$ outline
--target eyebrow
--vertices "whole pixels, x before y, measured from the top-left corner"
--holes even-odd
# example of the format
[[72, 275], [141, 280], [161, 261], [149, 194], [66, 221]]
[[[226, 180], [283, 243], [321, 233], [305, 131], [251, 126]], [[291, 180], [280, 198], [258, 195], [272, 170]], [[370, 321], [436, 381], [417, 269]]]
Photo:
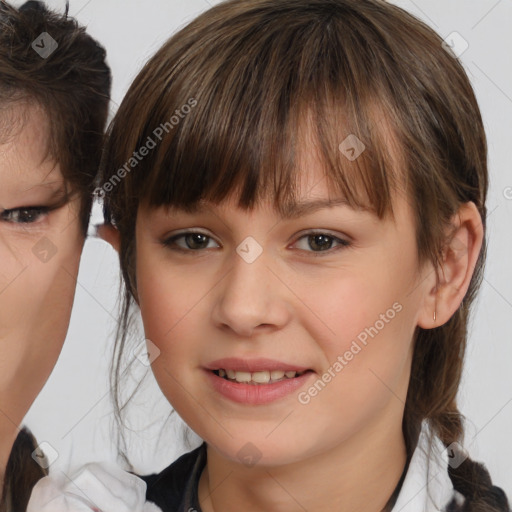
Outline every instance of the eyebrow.
[[62, 191], [66, 189], [66, 182], [63, 180], [54, 181], [43, 183], [39, 183], [24, 189], [23, 188], [23, 193], [29, 192], [33, 190], [43, 189], [47, 189], [52, 193], [52, 197], [59, 195]]
[[[339, 206], [343, 206], [351, 209], [355, 209], [345, 198], [334, 198], [332, 199], [320, 199], [309, 201], [289, 202], [279, 207], [283, 219], [289, 219], [308, 215], [322, 209], [331, 208]], [[170, 207], [168, 211], [183, 211], [189, 214], [196, 214], [205, 212], [212, 209], [211, 208], [210, 204], [202, 201], [192, 205], [183, 206], [178, 208]], [[369, 207], [360, 206], [359, 209], [363, 211], [372, 211]]]
[[44, 182], [40, 182], [33, 185], [26, 189], [25, 190], [27, 191], [36, 188], [61, 188], [66, 183], [65, 180], [61, 179], [62, 180], [56, 180]]
[[34, 190], [43, 190], [48, 191], [48, 196], [45, 197], [45, 201], [52, 203], [57, 203], [58, 205], [65, 204], [69, 201], [70, 195], [66, 181], [54, 181], [52, 182], [42, 183], [31, 186], [23, 190], [20, 195], [26, 194]]
[[[319, 210], [327, 208], [331, 208], [339, 206], [343, 206], [354, 209], [345, 198], [336, 198], [332, 199], [321, 199], [310, 201], [294, 202], [285, 204], [281, 207], [283, 219], [289, 219], [293, 217], [299, 217], [314, 213]], [[360, 208], [364, 210], [370, 210], [367, 208]]]

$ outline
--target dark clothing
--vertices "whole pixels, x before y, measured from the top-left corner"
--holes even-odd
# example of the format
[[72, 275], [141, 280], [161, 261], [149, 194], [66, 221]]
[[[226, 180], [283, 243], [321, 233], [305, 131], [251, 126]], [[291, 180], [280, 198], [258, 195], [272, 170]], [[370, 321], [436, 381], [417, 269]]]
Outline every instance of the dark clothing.
[[[206, 443], [203, 443], [200, 447], [182, 456], [160, 473], [141, 477], [147, 484], [146, 499], [161, 508], [163, 512], [201, 512], [198, 495], [199, 480], [207, 461]], [[392, 506], [395, 501], [406, 474], [407, 465], [396, 490], [390, 500]]]
[[206, 443], [203, 443], [200, 447], [190, 452], [183, 455], [168, 467], [158, 474], [141, 477], [147, 484], [147, 500], [152, 502], [161, 508], [163, 512], [171, 511], [174, 512], [200, 512], [198, 493], [198, 486], [200, 477], [206, 463]]
[[[461, 512], [472, 509], [469, 500], [454, 488], [449, 472], [455, 473], [455, 470], [449, 468], [447, 450], [437, 438], [431, 446], [426, 429], [424, 429], [417, 447], [406, 464], [401, 478], [385, 509], [392, 512], [431, 512], [436, 509], [446, 512]], [[200, 447], [182, 456], [159, 474], [140, 477], [147, 483], [146, 499], [161, 508], [162, 512], [201, 512], [198, 495], [198, 487], [200, 478], [207, 461], [206, 443], [203, 443]], [[496, 510], [509, 511], [508, 502], [504, 492], [496, 486], [489, 487], [488, 503], [492, 503]], [[469, 460], [464, 462], [483, 472], [481, 482], [491, 482], [487, 472], [482, 466]], [[479, 504], [478, 509], [483, 510]]]

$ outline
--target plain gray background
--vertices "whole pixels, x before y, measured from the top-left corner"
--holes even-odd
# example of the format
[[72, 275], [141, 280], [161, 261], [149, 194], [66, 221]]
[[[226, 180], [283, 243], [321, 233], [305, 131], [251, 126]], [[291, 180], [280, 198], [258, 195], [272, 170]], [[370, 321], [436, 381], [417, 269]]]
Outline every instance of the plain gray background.
[[[487, 131], [489, 147], [490, 190], [488, 198], [488, 263], [476, 310], [470, 328], [471, 334], [463, 383], [459, 397], [460, 410], [468, 417], [467, 446], [472, 457], [486, 463], [496, 484], [512, 496], [512, 374], [511, 370], [512, 354], [512, 249], [510, 223], [512, 216], [511, 136], [512, 132], [512, 74], [510, 64], [512, 44], [512, 4], [506, 0], [402, 0], [394, 2], [424, 20], [444, 38], [456, 31], [469, 45], [461, 57], [474, 86], [482, 111]], [[26, 422], [40, 441], [49, 443], [58, 455], [51, 470], [68, 470], [87, 461], [113, 459], [116, 451], [111, 438], [112, 409], [109, 398], [107, 378], [117, 311], [118, 264], [115, 252], [101, 240], [89, 238], [85, 246], [68, 337], [57, 366], [45, 387], [26, 417]], [[204, 0], [70, 0], [70, 14], [89, 27], [90, 33], [105, 46], [114, 77], [112, 115], [141, 66], [170, 35], [215, 2]], [[139, 471], [157, 471], [169, 464], [180, 453], [185, 451], [178, 422], [173, 423], [160, 440], [158, 435], [170, 408], [151, 378], [132, 406], [134, 431], [129, 438], [132, 458]], [[51, 0], [48, 5], [63, 11], [64, 0]], [[96, 206], [93, 222], [101, 220]]]

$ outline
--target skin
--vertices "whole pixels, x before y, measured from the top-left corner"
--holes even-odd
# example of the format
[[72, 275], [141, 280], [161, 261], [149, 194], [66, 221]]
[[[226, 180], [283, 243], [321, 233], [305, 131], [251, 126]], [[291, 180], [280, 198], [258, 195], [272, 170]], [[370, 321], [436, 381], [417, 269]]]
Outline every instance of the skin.
[[78, 217], [80, 203], [77, 197], [66, 198], [66, 188], [60, 168], [47, 154], [47, 142], [45, 134], [49, 133], [49, 124], [42, 109], [34, 105], [17, 105], [10, 108], [9, 119], [17, 120], [16, 127], [0, 144], [0, 342], [1, 346], [0, 365], [0, 471], [2, 477], [20, 423], [49, 376], [59, 356], [67, 331], [73, 302], [81, 252], [84, 240]]
[[[161, 352], [151, 365], [162, 391], [185, 422], [208, 443], [208, 462], [200, 480], [199, 495], [203, 511], [233, 510], [262, 511], [381, 511], [392, 493], [404, 469], [406, 454], [401, 425], [410, 373], [413, 335], [416, 325], [426, 329], [444, 324], [459, 306], [467, 290], [482, 243], [482, 223], [474, 203], [466, 203], [453, 218], [454, 239], [446, 251], [438, 282], [431, 264], [420, 266], [415, 244], [413, 212], [406, 198], [397, 193], [393, 199], [395, 218], [380, 220], [369, 212], [338, 205], [284, 219], [263, 201], [252, 212], [238, 209], [234, 198], [195, 213], [140, 206], [136, 226], [136, 260], [137, 296], [147, 337]], [[313, 369], [314, 373], [299, 391], [307, 390], [342, 355], [365, 328], [372, 325], [397, 301], [403, 309], [306, 405], [300, 403], [295, 392], [270, 404], [249, 406], [227, 400], [212, 389], [203, 369], [209, 362], [226, 357], [265, 357]], [[300, 201], [334, 198], [312, 151], [303, 160]], [[312, 230], [350, 241], [350, 247], [340, 247], [334, 240], [330, 249], [316, 254], [304, 234]], [[263, 247], [263, 253], [249, 265], [234, 250], [249, 235]], [[191, 250], [183, 236], [167, 247], [163, 243], [184, 230], [206, 234], [206, 248]], [[237, 454], [249, 441], [257, 448], [260, 458], [254, 467], [244, 465]], [[99, 234], [119, 249], [119, 233], [113, 228], [104, 226]]]

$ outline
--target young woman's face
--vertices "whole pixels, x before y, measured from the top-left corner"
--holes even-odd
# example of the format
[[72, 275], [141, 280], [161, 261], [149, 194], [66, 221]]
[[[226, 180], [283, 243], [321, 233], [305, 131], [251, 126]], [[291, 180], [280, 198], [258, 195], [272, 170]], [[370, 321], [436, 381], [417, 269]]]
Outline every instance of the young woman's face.
[[329, 189], [318, 163], [311, 158], [301, 185], [300, 205], [290, 218], [283, 218], [266, 203], [249, 212], [237, 209], [231, 200], [217, 206], [209, 205], [195, 214], [140, 207], [136, 228], [136, 268], [138, 297], [154, 373], [164, 394], [187, 424], [216, 449], [231, 460], [261, 459], [261, 463], [285, 464], [332, 450], [354, 436], [387, 435], [390, 423], [400, 428], [409, 379], [414, 330], [425, 308], [424, 298], [431, 285], [428, 268], [419, 270], [412, 211], [404, 197], [394, 197], [395, 219], [380, 220], [368, 211], [352, 209], [343, 203], [324, 206], [325, 201], [339, 199]]
[[47, 137], [49, 125], [44, 113], [35, 106], [15, 106], [10, 112], [12, 119], [23, 119], [15, 129], [0, 141], [0, 363], [0, 402], [2, 410], [14, 422], [20, 421], [48, 377], [60, 353], [69, 322], [81, 252], [84, 240], [79, 221], [79, 199], [65, 201], [65, 184], [59, 167], [47, 157]]

